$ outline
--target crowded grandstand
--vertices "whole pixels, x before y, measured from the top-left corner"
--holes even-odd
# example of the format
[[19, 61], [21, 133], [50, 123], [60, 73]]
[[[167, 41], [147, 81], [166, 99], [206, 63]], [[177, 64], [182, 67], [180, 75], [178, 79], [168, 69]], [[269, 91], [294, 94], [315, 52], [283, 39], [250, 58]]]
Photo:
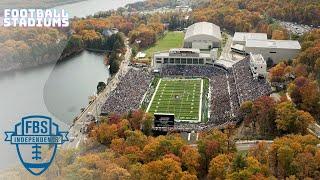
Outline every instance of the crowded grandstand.
[[[209, 79], [209, 93], [207, 94], [208, 102], [208, 119], [197, 124], [184, 122], [176, 122], [174, 128], [174, 129], [185, 130], [201, 130], [207, 128], [216, 127], [238, 122], [239, 108], [242, 103], [249, 100], [253, 100], [261, 96], [271, 94], [271, 86], [267, 83], [266, 79], [254, 78], [250, 69], [250, 61], [249, 57], [234, 64], [234, 66], [230, 69], [225, 69], [221, 67], [213, 66], [178, 65], [173, 65], [163, 66], [160, 70], [160, 77], [165, 78], [198, 78], [200, 77]], [[146, 109], [146, 105], [150, 103], [157, 84], [153, 83], [155, 77], [151, 71], [146, 69], [131, 68], [127, 74], [120, 79], [120, 82], [116, 89], [111, 93], [102, 108], [102, 113], [106, 114], [113, 113], [122, 114], [129, 111], [141, 108]]]

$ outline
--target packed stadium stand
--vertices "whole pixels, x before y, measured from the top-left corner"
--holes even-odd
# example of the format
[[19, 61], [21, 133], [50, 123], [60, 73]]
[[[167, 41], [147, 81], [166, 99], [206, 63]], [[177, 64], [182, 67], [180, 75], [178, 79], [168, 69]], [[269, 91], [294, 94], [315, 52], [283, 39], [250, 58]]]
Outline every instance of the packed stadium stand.
[[[244, 102], [249, 100], [253, 100], [261, 96], [267, 95], [271, 95], [271, 87], [265, 79], [254, 79], [251, 73], [249, 65], [250, 61], [249, 57], [233, 65], [232, 69], [226, 69], [214, 66], [197, 66], [187, 65], [165, 66], [160, 69], [160, 76], [164, 78], [191, 77], [200, 77], [209, 79], [209, 112], [208, 121], [196, 124], [176, 122], [173, 129], [183, 131], [208, 129], [229, 124], [233, 124], [239, 121], [238, 117], [240, 105]], [[102, 113], [116, 113], [121, 114], [141, 107], [141, 103], [147, 100], [150, 102], [150, 95], [155, 91], [150, 84], [152, 82], [153, 76], [150, 72], [142, 69], [130, 69], [128, 73], [123, 77], [115, 90], [111, 92], [102, 108]], [[147, 97], [143, 101], [143, 96]]]

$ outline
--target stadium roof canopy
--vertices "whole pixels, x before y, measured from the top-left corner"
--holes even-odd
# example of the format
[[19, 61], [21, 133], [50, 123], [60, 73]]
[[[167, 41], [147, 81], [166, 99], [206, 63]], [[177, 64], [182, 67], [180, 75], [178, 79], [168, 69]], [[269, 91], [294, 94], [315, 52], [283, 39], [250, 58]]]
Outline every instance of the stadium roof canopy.
[[253, 47], [266, 48], [270, 48], [287, 49], [301, 49], [300, 43], [298, 41], [288, 40], [247, 40], [246, 43], [246, 47]]
[[267, 40], [267, 34], [265, 33], [256, 33], [240, 32], [235, 32], [233, 39], [234, 42], [240, 42], [238, 41], [242, 42], [241, 41], [245, 42], [245, 41], [250, 39], [259, 40]]
[[196, 23], [188, 27], [184, 40], [186, 41], [190, 41], [202, 39], [214, 41], [221, 41], [222, 37], [221, 36], [221, 32], [220, 27], [214, 24], [207, 22], [198, 22], [200, 23]]

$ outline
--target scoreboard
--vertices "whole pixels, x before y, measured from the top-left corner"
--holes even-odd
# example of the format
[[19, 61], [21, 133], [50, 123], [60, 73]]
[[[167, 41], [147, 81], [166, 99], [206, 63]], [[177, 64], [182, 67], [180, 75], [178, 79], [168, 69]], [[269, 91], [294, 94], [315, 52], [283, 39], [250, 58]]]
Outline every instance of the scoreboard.
[[154, 126], [157, 127], [174, 127], [174, 123], [175, 115], [173, 114], [157, 113], [155, 113], [154, 116]]

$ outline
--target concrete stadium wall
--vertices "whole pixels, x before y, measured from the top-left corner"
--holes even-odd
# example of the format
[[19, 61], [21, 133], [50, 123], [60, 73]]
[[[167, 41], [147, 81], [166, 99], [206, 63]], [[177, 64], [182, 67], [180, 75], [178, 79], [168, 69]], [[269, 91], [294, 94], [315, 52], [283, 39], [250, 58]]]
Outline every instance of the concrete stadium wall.
[[[262, 55], [266, 61], [270, 58], [273, 60], [274, 64], [276, 64], [283, 60], [286, 60], [295, 58], [298, 54], [300, 50], [292, 49], [287, 49], [269, 48], [265, 48], [249, 47], [245, 47], [246, 54], [251, 52], [257, 54], [262, 54]], [[275, 53], [269, 53], [271, 52], [277, 52]]]

